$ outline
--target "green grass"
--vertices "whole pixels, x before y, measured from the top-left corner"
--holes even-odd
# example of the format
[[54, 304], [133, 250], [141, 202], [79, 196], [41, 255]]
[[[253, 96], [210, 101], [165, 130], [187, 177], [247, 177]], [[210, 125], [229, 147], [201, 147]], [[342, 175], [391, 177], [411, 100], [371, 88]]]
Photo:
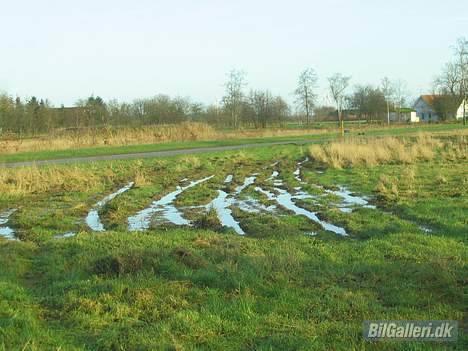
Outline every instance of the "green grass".
[[[0, 194], [0, 209], [19, 208], [12, 218], [13, 225], [23, 240], [11, 242], [0, 239], [0, 350], [381, 350], [463, 350], [468, 340], [463, 334], [456, 343], [406, 342], [367, 343], [361, 336], [362, 321], [368, 319], [463, 319], [464, 307], [463, 285], [467, 275], [466, 225], [467, 199], [466, 160], [446, 160], [439, 157], [432, 162], [421, 162], [413, 165], [416, 175], [411, 182], [404, 176], [407, 165], [389, 164], [370, 168], [326, 169], [312, 161], [305, 164], [301, 175], [305, 182], [304, 189], [319, 197], [319, 201], [303, 200], [300, 205], [311, 210], [317, 210], [321, 218], [346, 228], [350, 236], [345, 238], [326, 231], [304, 217], [282, 210], [274, 215], [266, 213], [252, 214], [233, 209], [233, 213], [248, 234], [244, 237], [220, 227], [211, 213], [197, 228], [157, 225], [143, 233], [127, 232], [126, 218], [174, 189], [182, 178], [197, 179], [214, 174], [211, 180], [184, 193], [176, 200], [179, 207], [208, 203], [220, 188], [230, 192], [249, 175], [258, 172], [256, 185], [271, 189], [268, 180], [274, 161], [286, 188], [291, 189], [299, 185], [292, 174], [298, 160], [304, 159], [306, 148], [289, 145], [232, 152], [207, 153], [197, 158], [171, 157], [163, 160], [119, 161], [87, 165], [99, 181], [39, 192], [24, 195]], [[101, 211], [102, 220], [109, 230], [104, 233], [91, 233], [82, 219], [93, 204], [132, 178], [136, 169], [144, 174], [147, 182], [118, 197]], [[326, 194], [315, 184], [330, 189], [342, 184], [359, 194], [369, 196], [378, 209], [359, 208], [348, 214], [336, 209], [337, 198]], [[390, 198], [374, 191], [383, 173], [398, 185], [398, 195]], [[78, 236], [68, 239], [53, 239], [54, 234], [78, 230]], [[252, 195], [268, 206], [270, 202], [250, 187], [241, 196]], [[205, 215], [187, 209], [186, 216], [197, 222]], [[233, 184], [223, 184], [227, 174], [234, 174]], [[431, 227], [432, 233], [425, 233], [419, 225]], [[304, 235], [310, 231], [317, 231], [317, 236]]]
[[[226, 140], [206, 141], [178, 142], [173, 142], [154, 144], [111, 146], [89, 147], [71, 150], [40, 151], [36, 152], [23, 152], [11, 154], [0, 153], [0, 163], [7, 163], [46, 160], [81, 157], [113, 155], [116, 154], [125, 154], [175, 150], [223, 146], [230, 146], [246, 144], [280, 142], [288, 141], [295, 142], [300, 141], [319, 142], [331, 139], [336, 137], [339, 133], [333, 132], [323, 134], [280, 137], [254, 138], [250, 138]], [[459, 124], [428, 124], [408, 127], [388, 128], [381, 128], [365, 130], [365, 134], [369, 136], [398, 135], [403, 135], [409, 133], [415, 133], [420, 131], [445, 132], [462, 128], [464, 127]], [[355, 134], [360, 131], [352, 129], [351, 134]]]

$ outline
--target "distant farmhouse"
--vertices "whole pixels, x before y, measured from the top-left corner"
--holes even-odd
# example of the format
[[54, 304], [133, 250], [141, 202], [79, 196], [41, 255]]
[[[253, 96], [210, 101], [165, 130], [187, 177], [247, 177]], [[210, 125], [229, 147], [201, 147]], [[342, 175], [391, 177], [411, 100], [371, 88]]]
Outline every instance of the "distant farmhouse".
[[[420, 121], [425, 122], [429, 122], [452, 119], [462, 119], [463, 117], [464, 109], [463, 109], [465, 101], [460, 98], [447, 95], [421, 95], [416, 101], [413, 108]], [[465, 113], [468, 117], [468, 102], [467, 100]]]

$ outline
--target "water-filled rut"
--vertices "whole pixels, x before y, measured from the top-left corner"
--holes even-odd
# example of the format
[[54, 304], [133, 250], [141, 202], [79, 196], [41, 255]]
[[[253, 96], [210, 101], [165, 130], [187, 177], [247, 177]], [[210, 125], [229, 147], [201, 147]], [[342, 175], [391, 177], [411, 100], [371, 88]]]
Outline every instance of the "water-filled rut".
[[154, 215], [158, 214], [166, 221], [176, 225], [188, 225], [191, 223], [186, 219], [185, 219], [179, 209], [175, 207], [174, 202], [178, 196], [184, 192], [184, 191], [204, 182], [214, 177], [213, 175], [196, 181], [189, 182], [189, 185], [182, 187], [178, 186], [176, 190], [164, 196], [160, 199], [154, 202], [147, 208], [140, 211], [135, 215], [128, 218], [128, 227], [129, 231], [141, 231], [149, 229], [151, 225], [151, 220]]

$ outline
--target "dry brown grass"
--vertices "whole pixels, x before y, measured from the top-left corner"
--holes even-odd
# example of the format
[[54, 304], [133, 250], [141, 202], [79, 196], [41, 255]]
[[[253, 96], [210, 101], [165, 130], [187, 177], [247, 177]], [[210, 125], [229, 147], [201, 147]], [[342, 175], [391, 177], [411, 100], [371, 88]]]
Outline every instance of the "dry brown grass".
[[[88, 191], [95, 188], [101, 183], [103, 178], [99, 178], [92, 169], [86, 169], [75, 166], [63, 167], [39, 167], [34, 166], [15, 169], [8, 169], [0, 168], [0, 193], [15, 195], [22, 195], [47, 192], [52, 190], [59, 191]], [[108, 171], [107, 178], [113, 178], [112, 170]]]
[[216, 140], [284, 136], [297, 136], [324, 133], [328, 130], [308, 129], [298, 130], [276, 129], [254, 130], [218, 131], [206, 123], [186, 122], [181, 124], [138, 127], [126, 127], [102, 129], [87, 129], [75, 131], [63, 131], [36, 138], [20, 138], [0, 139], [0, 153], [7, 154], [22, 152], [32, 152], [50, 150], [65, 150], [89, 147], [134, 145], [143, 144], [153, 144], [169, 142]]
[[379, 195], [387, 200], [391, 200], [393, 201], [398, 199], [400, 194], [400, 192], [398, 184], [398, 179], [382, 174], [380, 177], [375, 190]]
[[5, 154], [12, 153], [33, 151], [56, 150], [62, 150], [100, 146], [115, 146], [139, 144], [149, 144], [176, 141], [190, 141], [214, 139], [218, 136], [218, 132], [209, 125], [202, 123], [187, 122], [177, 125], [148, 126], [135, 128], [129, 127], [102, 129], [89, 129], [73, 131], [63, 131], [38, 138], [22, 139], [21, 138], [4, 140], [0, 140], [0, 152]]
[[145, 186], [149, 184], [151, 184], [151, 180], [149, 178], [147, 173], [143, 171], [142, 166], [143, 168], [143, 163], [141, 160], [137, 160], [136, 162], [135, 160], [135, 165], [134, 170], [135, 168], [134, 182], [136, 187], [140, 187]]
[[415, 139], [390, 137], [375, 138], [371, 139], [359, 138], [352, 138], [321, 145], [314, 145], [310, 147], [309, 151], [312, 158], [334, 168], [340, 168], [358, 166], [373, 166], [384, 163], [390, 163], [409, 164], [423, 160], [432, 160], [435, 156], [436, 150], [440, 148], [443, 144], [440, 140], [434, 138], [430, 135], [421, 133]]
[[444, 159], [451, 161], [462, 160], [468, 160], [468, 136], [458, 136], [453, 138], [445, 143], [444, 148], [442, 154]]

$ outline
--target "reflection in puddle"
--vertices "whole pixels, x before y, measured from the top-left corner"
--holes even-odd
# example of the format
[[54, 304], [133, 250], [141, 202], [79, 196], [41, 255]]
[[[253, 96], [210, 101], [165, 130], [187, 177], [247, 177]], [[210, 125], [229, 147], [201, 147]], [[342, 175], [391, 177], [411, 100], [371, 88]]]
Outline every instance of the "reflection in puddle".
[[277, 179], [279, 172], [275, 171], [274, 171], [271, 176], [267, 179], [265, 180], [269, 181], [273, 181], [273, 185], [276, 187], [282, 186], [283, 185], [283, 181], [281, 179]]
[[76, 236], [78, 234], [75, 232], [67, 232], [63, 234], [55, 235], [54, 238], [57, 239], [68, 238]]
[[433, 232], [432, 229], [429, 228], [421, 225], [420, 224], [419, 229], [426, 233], [431, 233]]
[[13, 229], [8, 226], [2, 226], [8, 223], [10, 215], [11, 216], [15, 211], [16, 213], [16, 209], [12, 209], [1, 213], [0, 214], [0, 236], [1, 236], [9, 240], [17, 240], [15, 236], [15, 233]]
[[239, 200], [235, 202], [235, 205], [241, 210], [245, 212], [252, 213], [269, 212], [273, 212], [277, 209], [275, 205], [266, 206], [261, 203], [256, 199], [250, 197], [244, 200]]
[[86, 218], [86, 222], [89, 227], [94, 231], [102, 232], [105, 231], [104, 227], [100, 219], [98, 212], [109, 202], [119, 195], [127, 191], [133, 187], [134, 183], [130, 182], [129, 184], [115, 192], [107, 196], [97, 203], [94, 206], [92, 210], [90, 210]]
[[297, 167], [295, 171], [293, 173], [294, 176], [297, 181], [302, 183], [303, 182], [301, 177], [300, 176], [301, 168], [303, 164], [309, 160], [309, 158], [307, 157], [302, 161], [297, 163]]
[[294, 174], [294, 178], [299, 182], [302, 182], [302, 180], [300, 176], [300, 168], [298, 168], [292, 173]]
[[374, 205], [370, 205], [365, 197], [362, 197], [354, 195], [347, 189], [344, 187], [340, 187], [338, 191], [330, 190], [324, 190], [328, 193], [334, 194], [339, 197], [343, 200], [339, 208], [342, 212], [347, 213], [352, 212], [352, 206], [359, 206], [367, 208], [375, 209], [376, 207]]
[[[256, 177], [255, 175], [245, 178], [244, 183], [236, 188], [233, 196], [232, 196], [221, 190], [218, 190], [218, 196], [207, 205], [206, 208], [208, 210], [212, 208], [216, 211], [219, 220], [222, 226], [226, 226], [235, 230], [237, 234], [244, 235], [245, 233], [233, 216], [230, 207], [236, 203], [237, 203], [235, 196], [238, 195], [250, 185], [254, 184]], [[246, 201], [240, 201], [244, 203], [244, 208], [251, 208]]]
[[296, 192], [295, 193], [292, 197], [293, 199], [297, 199], [301, 200], [306, 199], [316, 198], [316, 196], [314, 196], [302, 190], [300, 189], [302, 188], [296, 189], [295, 187]]
[[257, 176], [252, 176], [250, 177], [246, 177], [243, 184], [237, 187], [236, 186], [235, 194], [240, 194], [244, 189], [253, 184], [254, 184], [256, 177]]
[[219, 220], [222, 226], [226, 226], [235, 230], [237, 234], [244, 235], [245, 233], [238, 223], [232, 215], [232, 211], [229, 207], [234, 203], [234, 199], [225, 192], [221, 190], [218, 190], [218, 196], [207, 205], [207, 210], [213, 208], [216, 212]]
[[272, 180], [278, 176], [279, 174], [279, 172], [275, 170], [270, 177], [265, 180], [269, 181]]
[[266, 195], [269, 200], [275, 201], [280, 205], [289, 210], [293, 212], [297, 215], [301, 215], [305, 216], [315, 222], [320, 224], [325, 230], [328, 230], [343, 236], [347, 236], [346, 231], [342, 228], [326, 222], [319, 219], [315, 213], [307, 210], [296, 205], [293, 200], [293, 196], [285, 190], [280, 188], [275, 188], [275, 191], [279, 193], [276, 195], [259, 187], [255, 187], [256, 191], [260, 192], [265, 195]]
[[150, 228], [151, 220], [152, 216], [157, 213], [161, 213], [161, 216], [164, 220], [177, 225], [188, 225], [191, 223], [184, 218], [181, 213], [173, 204], [173, 203], [180, 194], [186, 190], [206, 181], [214, 177], [213, 175], [196, 181], [192, 181], [189, 185], [182, 187], [178, 186], [176, 190], [166, 195], [159, 200], [155, 201], [147, 208], [139, 212], [134, 216], [128, 218], [128, 227], [129, 231], [142, 231]]

